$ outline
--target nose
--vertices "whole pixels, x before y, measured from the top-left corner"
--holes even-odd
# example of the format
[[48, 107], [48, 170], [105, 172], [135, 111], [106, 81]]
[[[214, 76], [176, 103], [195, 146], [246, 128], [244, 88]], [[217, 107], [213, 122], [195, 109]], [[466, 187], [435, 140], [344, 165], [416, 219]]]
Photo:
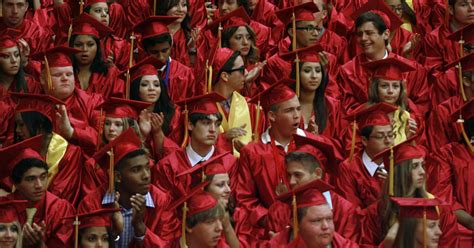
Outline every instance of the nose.
[[226, 183], [225, 185], [224, 192], [227, 193], [231, 192], [231, 190], [229, 184]]
[[297, 181], [295, 176], [291, 175], [289, 177], [289, 182], [291, 187], [295, 186], [296, 184], [297, 186]]
[[323, 219], [321, 223], [321, 229], [322, 229], [324, 230], [329, 228], [329, 224], [328, 220], [324, 219]]
[[210, 127], [209, 128], [209, 132], [213, 133], [214, 132], [217, 130], [217, 124], [213, 123], [209, 125]]
[[249, 39], [247, 37], [243, 37], [243, 44], [246, 45], [249, 43]]
[[14, 5], [12, 11], [13, 13], [17, 14], [19, 12], [19, 8], [18, 7]]
[[35, 188], [39, 189], [43, 188], [43, 184], [40, 178], [37, 178], [35, 182]]
[[424, 176], [425, 175], [425, 171], [422, 165], [421, 167], [420, 165], [419, 174], [420, 175]]
[[216, 227], [216, 232], [221, 232], [223, 230], [223, 226], [221, 220], [217, 220]]
[[97, 242], [96, 247], [99, 248], [103, 247], [104, 246], [103, 242], [104, 243], [100, 238]]
[[13, 231], [12, 233], [11, 228], [7, 228], [6, 231], [5, 237], [9, 238], [13, 237]]
[[149, 169], [145, 169], [142, 176], [144, 180], [146, 180], [150, 179], [151, 173]]

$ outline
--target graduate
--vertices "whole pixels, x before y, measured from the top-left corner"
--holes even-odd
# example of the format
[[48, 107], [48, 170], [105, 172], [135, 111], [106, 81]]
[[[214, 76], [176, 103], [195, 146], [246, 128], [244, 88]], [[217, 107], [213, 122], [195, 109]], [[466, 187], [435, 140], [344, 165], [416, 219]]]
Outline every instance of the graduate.
[[[191, 178], [189, 175], [178, 178], [175, 176], [195, 166], [199, 163], [226, 152], [226, 151], [216, 145], [219, 133], [219, 129], [223, 117], [219, 112], [216, 103], [226, 99], [215, 92], [210, 94], [190, 98], [177, 103], [187, 112], [184, 117], [184, 121], [187, 121], [184, 126], [184, 139], [179, 149], [172, 150], [159, 161], [152, 170], [152, 183], [164, 191], [171, 193], [174, 200], [178, 199], [182, 193], [187, 192], [191, 185]], [[236, 162], [232, 155], [229, 154], [226, 159], [228, 165], [233, 166]]]
[[78, 213], [80, 214], [104, 208], [120, 208], [124, 221], [124, 228], [116, 245], [120, 247], [146, 247], [165, 246], [174, 238], [176, 225], [173, 218], [173, 214], [166, 211], [169, 206], [171, 200], [168, 194], [151, 185], [150, 161], [146, 151], [142, 147], [142, 142], [133, 129], [130, 128], [94, 155], [94, 159], [104, 168], [108, 177], [108, 182], [84, 197], [78, 208]]
[[[354, 152], [348, 155], [350, 156], [340, 164], [338, 177], [336, 179], [336, 185], [339, 193], [356, 206], [358, 206], [362, 209], [366, 208], [377, 200], [380, 194], [383, 183], [387, 176], [386, 168], [388, 165], [384, 164], [382, 159], [374, 159], [375, 155], [394, 144], [395, 135], [393, 129], [390, 119], [388, 115], [398, 109], [391, 105], [384, 103], [380, 103], [369, 107], [362, 106], [357, 110], [350, 114], [350, 120], [358, 129], [351, 130], [358, 134], [352, 133], [354, 145]], [[356, 135], [360, 136], [361, 148], [356, 148]]]
[[[333, 210], [322, 192], [327, 192], [333, 188], [319, 179], [296, 188], [282, 195], [278, 196], [278, 200], [284, 202], [289, 205], [292, 211], [292, 232], [287, 231], [281, 233], [270, 241], [270, 247], [281, 245], [284, 242], [288, 244], [287, 247], [315, 247], [320, 248], [329, 247], [359, 247], [356, 243], [343, 237], [335, 231], [335, 227], [333, 219]], [[285, 233], [290, 238], [283, 241], [277, 240]]]
[[367, 86], [369, 83], [368, 71], [363, 65], [368, 62], [382, 59], [395, 58], [411, 65], [415, 70], [404, 74], [403, 77], [406, 81], [407, 91], [408, 98], [414, 102], [423, 114], [428, 109], [429, 99], [427, 79], [427, 72], [423, 67], [415, 62], [406, 59], [386, 49], [389, 43], [390, 27], [389, 18], [382, 18], [376, 10], [361, 13], [358, 17], [354, 14], [353, 16], [357, 18], [355, 22], [356, 36], [357, 44], [362, 48], [362, 52], [341, 67], [338, 79], [343, 88], [343, 104], [347, 113], [354, 109], [360, 104], [366, 102], [368, 97]]
[[18, 220], [23, 225], [22, 240], [23, 247], [34, 247], [38, 246], [55, 247], [66, 247], [70, 245], [70, 239], [74, 229], [61, 223], [61, 218], [74, 213], [74, 207], [67, 201], [47, 191], [48, 183], [48, 164], [37, 151], [41, 148], [41, 136], [37, 136], [6, 148], [0, 149], [0, 156], [5, 162], [1, 172], [2, 177], [11, 179], [15, 187], [15, 192], [3, 197], [0, 197], [0, 201], [17, 200], [27, 200], [27, 210], [18, 213]]
[[75, 81], [72, 60], [70, 56], [79, 52], [79, 50], [66, 47], [57, 47], [32, 55], [31, 58], [43, 62], [41, 68], [37, 68], [37, 71], [41, 71], [41, 81], [43, 92], [56, 98], [66, 103], [59, 108], [57, 121], [61, 123], [55, 131], [69, 142], [81, 147], [84, 153], [90, 156], [95, 152], [98, 140], [97, 126], [99, 113], [96, 109], [103, 100], [101, 96], [96, 94], [89, 94], [75, 86]]
[[26, 210], [28, 201], [24, 200], [0, 200], [0, 242], [4, 247], [13, 248], [22, 248], [22, 227], [19, 221], [19, 216]]
[[[377, 245], [393, 242], [393, 235], [389, 235], [397, 228], [396, 221], [400, 213], [398, 207], [389, 200], [389, 197], [406, 197], [432, 199], [436, 197], [427, 191], [425, 185], [427, 180], [427, 176], [424, 165], [426, 153], [424, 149], [420, 146], [413, 144], [414, 137], [411, 139], [385, 150], [374, 156], [374, 159], [382, 158], [387, 167], [389, 174], [384, 183], [381, 195], [378, 201], [368, 207], [361, 224], [361, 237], [360, 244]], [[440, 208], [440, 228], [443, 233], [439, 239], [441, 247], [453, 246], [454, 247], [460, 247], [458, 229], [456, 223], [456, 219], [451, 206], [448, 206]]]
[[29, 1], [25, 0], [6, 0], [2, 2], [2, 17], [0, 21], [0, 30], [5, 30], [8, 28], [18, 29], [19, 34], [13, 38], [18, 39], [22, 39], [26, 42], [25, 46], [28, 47], [32, 54], [38, 52], [42, 51], [51, 47], [53, 43], [52, 37], [52, 33], [47, 29], [45, 29], [36, 23], [31, 20], [25, 19], [25, 14], [27, 10], [29, 5]]
[[141, 35], [139, 42], [144, 53], [140, 55], [143, 58], [147, 56], [153, 56], [159, 59], [165, 66], [159, 69], [160, 78], [164, 83], [173, 102], [175, 103], [178, 101], [195, 95], [196, 86], [194, 83], [194, 77], [192, 69], [170, 57], [173, 44], [173, 39], [167, 26], [175, 21], [177, 17], [160, 16], [162, 17], [150, 17], [138, 24], [134, 28], [134, 32]]
[[107, 51], [102, 50], [101, 40], [112, 32], [112, 30], [86, 13], [83, 13], [73, 21], [73, 27], [69, 44], [70, 47], [82, 51], [73, 55], [73, 64], [76, 80], [76, 87], [80, 88], [88, 93], [96, 93], [101, 95], [104, 99], [108, 99], [111, 95], [118, 96], [123, 96], [125, 89], [124, 83], [119, 77], [120, 71], [112, 64], [107, 64], [102, 54]]

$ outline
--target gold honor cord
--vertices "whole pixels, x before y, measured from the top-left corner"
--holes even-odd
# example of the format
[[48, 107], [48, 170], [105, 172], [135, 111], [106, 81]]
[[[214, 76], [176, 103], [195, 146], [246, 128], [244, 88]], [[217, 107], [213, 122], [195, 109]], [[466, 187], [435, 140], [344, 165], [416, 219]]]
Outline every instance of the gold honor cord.
[[423, 248], [426, 248], [427, 246], [428, 235], [427, 234], [427, 217], [426, 208], [424, 208], [423, 215]]
[[212, 81], [213, 69], [212, 65], [208, 65], [207, 70], [208, 75], [207, 78], [208, 79], [207, 84], [207, 92], [209, 95], [212, 91]]
[[53, 88], [52, 82], [52, 78], [51, 74], [48, 60], [46, 55], [44, 55], [45, 66], [46, 72], [47, 81], [48, 93], [51, 94], [52, 94]]
[[300, 62], [299, 58], [298, 53], [296, 53], [296, 57], [295, 61], [296, 65], [296, 94], [299, 99], [300, 96], [300, 66]]
[[109, 187], [108, 189], [109, 193], [114, 193], [115, 189], [114, 184], [114, 160], [115, 162], [114, 155], [114, 151], [112, 147], [111, 149], [108, 153], [110, 157], [109, 164]]
[[293, 34], [292, 41], [292, 50], [295, 51], [296, 49], [296, 19], [295, 14], [293, 9], [292, 18], [292, 30], [293, 28], [292, 33]]
[[181, 247], [186, 247], [186, 220], [188, 208], [187, 207], [187, 202], [184, 202], [183, 208], [182, 209], [183, 213], [182, 218], [182, 232], [181, 243]]
[[[459, 78], [460, 90], [463, 101], [465, 101], [466, 102], [468, 100], [465, 94], [463, 83], [462, 68], [461, 62], [459, 62], [458, 65], [458, 74]], [[461, 32], [461, 37], [459, 41], [460, 47], [460, 57], [461, 59], [464, 55], [464, 42], [462, 33]]]
[[74, 244], [74, 248], [78, 248], [79, 247], [78, 245], [79, 241], [78, 243], [79, 235], [79, 227], [80, 223], [77, 214], [75, 217], [75, 221], [73, 223], [74, 227], [75, 239]]
[[354, 119], [352, 126], [352, 134], [351, 145], [349, 158], [349, 162], [353, 162], [352, 161], [354, 154], [355, 150], [356, 134], [356, 120]]
[[82, 14], [84, 10], [84, 4], [85, 4], [83, 0], [79, 0], [79, 4], [80, 8], [79, 10], [79, 14]]
[[188, 123], [189, 119], [188, 114], [187, 104], [185, 104], [185, 111], [184, 109], [183, 113], [185, 117], [185, 121], [184, 126], [185, 130], [184, 131], [184, 135], [183, 140], [181, 146], [183, 149], [186, 146], [189, 134], [188, 127]]
[[98, 151], [99, 148], [102, 141], [102, 137], [103, 131], [104, 128], [102, 118], [103, 120], [103, 107], [101, 107], [99, 115], [99, 122], [98, 129], [99, 127], [98, 138], [96, 147], [96, 151]]
[[261, 113], [261, 104], [260, 100], [258, 100], [256, 108], [256, 116], [255, 120], [254, 135], [253, 139], [254, 141], [258, 141], [259, 139], [260, 133], [259, 133]]
[[394, 194], [394, 154], [393, 147], [394, 146], [390, 147], [390, 158], [389, 156], [390, 161], [389, 182], [389, 196], [393, 196]]
[[293, 233], [294, 239], [297, 239], [298, 235], [299, 228], [298, 227], [298, 221], [297, 210], [297, 206], [296, 195], [293, 195], [292, 205], [293, 223]]

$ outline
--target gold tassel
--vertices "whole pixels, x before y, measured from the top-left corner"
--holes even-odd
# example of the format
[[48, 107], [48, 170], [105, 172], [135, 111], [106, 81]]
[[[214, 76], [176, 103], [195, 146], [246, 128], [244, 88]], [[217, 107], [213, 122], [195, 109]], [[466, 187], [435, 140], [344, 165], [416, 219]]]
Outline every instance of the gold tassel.
[[185, 111], [184, 109], [183, 113], [185, 117], [185, 121], [184, 126], [185, 130], [184, 131], [184, 135], [183, 140], [181, 146], [183, 148], [187, 145], [188, 135], [189, 137], [188, 124], [188, 111], [186, 103], [185, 106]]
[[253, 140], [256, 142], [258, 142], [260, 135], [259, 131], [260, 125], [261, 105], [260, 100], [258, 100], [256, 108], [256, 115], [255, 122], [254, 135]]
[[423, 216], [423, 248], [426, 248], [427, 246], [427, 242], [428, 238], [426, 228], [427, 230], [427, 218], [426, 209], [424, 209]]
[[467, 135], [464, 128], [464, 120], [461, 114], [458, 120], [457, 119], [457, 124], [458, 124], [462, 134], [464, 140], [468, 146], [471, 152], [474, 152], [474, 147], [471, 143], [471, 141]]
[[355, 150], [356, 134], [356, 120], [354, 119], [352, 127], [352, 134], [351, 145], [350, 149], [349, 162], [353, 162], [352, 161], [354, 154]]
[[79, 4], [80, 8], [79, 10], [79, 14], [82, 14], [84, 10], [84, 1], [83, 0], [79, 0]]
[[114, 152], [112, 147], [111, 149], [108, 153], [110, 157], [109, 164], [109, 187], [108, 189], [109, 193], [114, 193], [115, 189], [114, 188]]
[[[465, 101], [466, 102], [468, 100], [465, 94], [463, 83], [462, 68], [461, 62], [459, 62], [458, 65], [458, 73], [460, 86], [460, 90], [463, 101]], [[461, 33], [461, 37], [459, 41], [460, 47], [460, 58], [462, 58], [464, 54], [464, 42], [462, 34]]]
[[222, 32], [223, 28], [221, 24], [222, 23], [219, 23], [218, 32], [217, 48], [221, 48]]
[[102, 140], [103, 128], [104, 128], [102, 119], [103, 117], [103, 107], [101, 107], [99, 117], [99, 126], [98, 139], [96, 147], [96, 151], [98, 150], [102, 142]]
[[212, 80], [213, 70], [212, 65], [208, 65], [208, 73], [209, 73], [208, 77], [207, 88], [207, 92], [208, 94], [212, 92]]
[[70, 44], [70, 40], [72, 35], [73, 28], [73, 24], [71, 23], [68, 30], [68, 34], [67, 43]]
[[75, 217], [75, 221], [73, 222], [75, 235], [74, 248], [78, 248], [79, 246], [78, 247], [79, 241], [78, 243], [79, 235], [79, 227], [80, 223], [77, 214]]
[[131, 70], [127, 69], [126, 76], [126, 84], [125, 88], [126, 86], [125, 93], [125, 99], [129, 100], [130, 98], [130, 83], [131, 85], [130, 79], [131, 81], [130, 75], [130, 71]]
[[390, 162], [389, 180], [389, 196], [393, 196], [394, 194], [394, 154], [393, 147], [390, 147], [390, 158], [389, 156]]
[[187, 202], [184, 202], [183, 208], [182, 209], [183, 213], [182, 218], [182, 230], [181, 243], [181, 247], [187, 247], [186, 244], [186, 217], [188, 209], [187, 208]]
[[300, 85], [301, 87], [300, 78], [300, 62], [298, 54], [296, 52], [296, 60], [295, 58], [296, 66], [296, 91], [297, 97], [300, 97]]
[[445, 17], [445, 25], [447, 25], [448, 27], [450, 18], [449, 7], [449, 0], [446, 0], [445, 2], [446, 6]]
[[52, 80], [49, 64], [48, 60], [46, 55], [44, 55], [45, 66], [46, 72], [48, 90], [50, 94], [52, 93], [53, 89]]
[[296, 49], [296, 19], [294, 11], [293, 10], [292, 17], [292, 32], [293, 36], [292, 39], [292, 50], [295, 51]]
[[297, 210], [297, 206], [296, 195], [293, 195], [292, 205], [293, 219], [293, 238], [296, 239], [297, 239], [298, 235], [298, 221]]
[[156, 6], [157, 8], [156, 4], [157, 6], [156, 0], [154, 0], [153, 7], [153, 15], [156, 15]]
[[206, 181], [207, 177], [205, 173], [204, 168], [202, 170], [202, 176], [201, 183], [205, 181]]

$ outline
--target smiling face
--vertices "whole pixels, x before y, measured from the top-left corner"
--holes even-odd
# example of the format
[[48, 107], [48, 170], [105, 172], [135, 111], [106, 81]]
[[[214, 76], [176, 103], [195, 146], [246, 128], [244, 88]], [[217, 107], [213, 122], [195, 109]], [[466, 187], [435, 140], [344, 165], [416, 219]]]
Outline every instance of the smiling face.
[[302, 64], [300, 76], [301, 76], [301, 85], [303, 90], [305, 91], [312, 92], [317, 90], [321, 84], [323, 74], [321, 64], [318, 62], [306, 62]]
[[304, 241], [307, 247], [324, 248], [331, 244], [333, 237], [335, 229], [333, 219], [333, 214], [330, 208], [326, 203], [322, 205], [308, 207], [306, 214], [301, 220], [299, 226], [299, 233]]
[[208, 192], [224, 206], [227, 206], [230, 196], [231, 191], [230, 186], [230, 179], [228, 174], [215, 174], [207, 188], [207, 192]]
[[374, 26], [373, 22], [369, 21], [364, 23], [358, 28], [357, 27], [356, 38], [357, 42], [365, 55], [370, 58], [375, 57], [376, 55], [384, 52], [386, 48], [385, 41], [388, 40], [389, 35], [390, 31], [388, 29], [380, 34], [376, 27]]
[[73, 48], [80, 50], [82, 51], [74, 55], [79, 65], [83, 66], [87, 65], [91, 65], [94, 60], [96, 56], [98, 47], [96, 42], [92, 36], [88, 35], [78, 35], [74, 40], [73, 44]]
[[141, 78], [139, 85], [139, 98], [143, 101], [151, 103], [154, 103], [158, 101], [160, 97], [161, 93], [161, 87], [160, 82], [157, 75], [146, 75]]
[[16, 222], [4, 223], [0, 223], [0, 247], [5, 248], [14, 248], [18, 239], [20, 229], [19, 227], [19, 223], [15, 221]]
[[17, 46], [12, 47], [0, 49], [0, 74], [3, 74], [7, 76], [14, 76], [19, 72], [20, 66], [20, 52]]
[[108, 26], [110, 22], [109, 9], [108, 4], [103, 2], [98, 2], [100, 3], [95, 3], [91, 5], [91, 10], [90, 8], [89, 14], [97, 20], [101, 22], [105, 25]]
[[177, 23], [181, 23], [184, 19], [185, 18], [187, 13], [188, 13], [188, 8], [187, 1], [185, 0], [180, 0], [178, 4], [172, 7], [167, 11], [166, 15], [169, 16], [175, 17], [179, 17], [180, 18], [176, 20]]

